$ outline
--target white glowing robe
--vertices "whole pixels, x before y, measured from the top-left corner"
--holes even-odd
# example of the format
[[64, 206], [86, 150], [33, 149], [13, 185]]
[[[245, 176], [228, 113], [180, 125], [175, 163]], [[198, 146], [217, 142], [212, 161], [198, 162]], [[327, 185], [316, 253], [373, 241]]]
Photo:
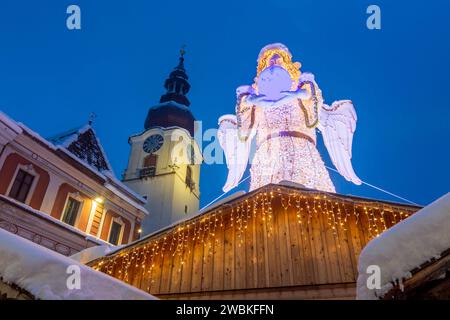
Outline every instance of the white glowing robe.
[[[256, 143], [256, 151], [251, 163], [251, 176], [250, 191], [271, 183], [278, 183], [284, 180], [297, 183], [309, 188], [332, 192], [336, 191], [319, 153], [316, 147], [316, 134], [315, 129], [306, 126], [304, 113], [300, 109], [299, 103], [296, 97], [276, 103], [252, 106], [246, 105], [245, 96], [237, 106], [238, 116], [241, 120], [239, 130], [245, 134], [250, 131], [255, 133]], [[308, 114], [312, 115], [312, 110], [308, 110]], [[252, 111], [254, 121], [252, 127]], [[244, 109], [246, 112], [238, 112]]]

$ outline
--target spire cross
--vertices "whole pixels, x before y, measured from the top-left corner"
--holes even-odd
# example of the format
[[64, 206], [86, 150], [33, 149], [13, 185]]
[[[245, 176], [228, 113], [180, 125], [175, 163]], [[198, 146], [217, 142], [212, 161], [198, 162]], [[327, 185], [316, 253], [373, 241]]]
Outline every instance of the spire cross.
[[186, 45], [183, 44], [180, 49], [180, 54], [182, 58], [183, 58], [186, 53], [186, 49], [185, 51]]

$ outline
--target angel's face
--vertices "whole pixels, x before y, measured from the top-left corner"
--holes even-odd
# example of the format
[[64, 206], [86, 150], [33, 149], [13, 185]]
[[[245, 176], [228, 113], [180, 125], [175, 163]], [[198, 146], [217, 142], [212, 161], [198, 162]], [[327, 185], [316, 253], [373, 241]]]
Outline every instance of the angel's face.
[[292, 86], [292, 80], [287, 70], [280, 66], [272, 65], [261, 72], [258, 78], [257, 84], [258, 86], [258, 91], [260, 95], [265, 95], [267, 100], [278, 100], [284, 96], [283, 91], [289, 91]]

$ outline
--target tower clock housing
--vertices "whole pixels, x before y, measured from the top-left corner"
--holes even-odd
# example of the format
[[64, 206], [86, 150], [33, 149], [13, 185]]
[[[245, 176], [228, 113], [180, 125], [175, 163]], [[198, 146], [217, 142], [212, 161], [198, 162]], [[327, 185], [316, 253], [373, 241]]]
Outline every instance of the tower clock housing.
[[147, 234], [163, 228], [179, 220], [192, 216], [199, 209], [200, 187], [199, 189], [200, 170], [202, 159], [201, 151], [194, 138], [194, 118], [189, 108], [190, 103], [186, 96], [190, 88], [187, 75], [184, 66], [184, 58], [182, 54], [178, 66], [170, 73], [169, 77], [165, 82], [166, 93], [160, 98], [160, 103], [150, 108], [144, 126], [146, 130], [129, 138], [131, 149], [127, 168], [123, 176], [124, 183], [139, 194], [147, 198], [146, 207], [150, 214], [143, 222], [142, 226], [143, 234]]

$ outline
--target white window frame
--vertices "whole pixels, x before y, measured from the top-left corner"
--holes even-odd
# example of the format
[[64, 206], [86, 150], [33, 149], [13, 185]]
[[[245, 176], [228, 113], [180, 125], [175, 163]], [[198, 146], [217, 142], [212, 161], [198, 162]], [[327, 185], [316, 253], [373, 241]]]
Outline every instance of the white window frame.
[[31, 175], [34, 177], [33, 182], [30, 188], [25, 201], [24, 204], [29, 205], [33, 194], [36, 188], [38, 180], [39, 180], [40, 176], [35, 170], [33, 164], [23, 165], [25, 164], [19, 164], [16, 168], [13, 178], [10, 182], [9, 186], [8, 187], [6, 195], [9, 197], [12, 187], [17, 177], [19, 170], [22, 170]]
[[84, 204], [84, 199], [80, 196], [79, 192], [73, 192], [67, 194], [64, 206], [61, 214], [60, 221], [68, 225], [70, 225], [63, 221], [64, 215], [69, 199], [69, 198], [73, 198], [75, 200], [80, 202], [81, 204], [78, 210], [76, 220], [73, 226], [73, 227], [78, 228], [78, 226], [81, 214]]
[[122, 217], [115, 217], [111, 219], [111, 223], [109, 227], [108, 237], [107, 238], [107, 242], [110, 243], [110, 237], [112, 229], [113, 223], [115, 222], [120, 225], [121, 225], [121, 229], [120, 231], [118, 240], [117, 245], [121, 245], [122, 243], [124, 230], [125, 228], [125, 222], [124, 222]]

